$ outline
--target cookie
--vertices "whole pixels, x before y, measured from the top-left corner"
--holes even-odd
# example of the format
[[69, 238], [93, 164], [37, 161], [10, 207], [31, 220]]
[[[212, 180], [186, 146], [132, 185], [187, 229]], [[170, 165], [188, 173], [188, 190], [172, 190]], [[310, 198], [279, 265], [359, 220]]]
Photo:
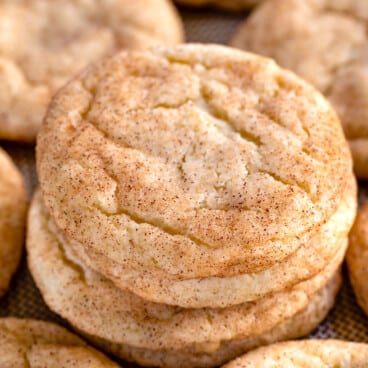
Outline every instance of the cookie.
[[[158, 277], [146, 279], [144, 276], [138, 275], [133, 279], [125, 280], [127, 288], [144, 299], [171, 305], [178, 305], [185, 308], [202, 308], [207, 307], [222, 308], [258, 299], [267, 295], [293, 286], [302, 281], [312, 277], [322, 270], [331, 260], [341, 247], [346, 247], [347, 241], [347, 234], [355, 217], [356, 209], [356, 182], [352, 180], [337, 211], [318, 231], [307, 244], [303, 244], [297, 251], [285, 260], [263, 271], [226, 278], [213, 277], [204, 279], [176, 280], [163, 279]], [[68, 249], [75, 248], [68, 242]], [[81, 260], [89, 258], [82, 255]], [[117, 285], [120, 280], [116, 280]]]
[[51, 104], [38, 140], [37, 157], [38, 172], [45, 203], [57, 226], [87, 265], [111, 279], [120, 287], [127, 288], [130, 280], [143, 276], [148, 282], [153, 278], [180, 280], [233, 277], [241, 274], [260, 272], [284, 260], [312, 238], [323, 224], [335, 213], [352, 178], [350, 153], [338, 119], [328, 103], [316, 90], [293, 74], [280, 68], [272, 60], [220, 46], [183, 45], [175, 47], [163, 47], [144, 52], [123, 52], [90, 68], [60, 91]]
[[261, 348], [247, 354], [224, 366], [224, 368], [250, 368], [273, 367], [277, 368], [288, 367], [310, 367], [314, 368], [331, 367], [358, 368], [365, 367], [368, 360], [368, 344], [334, 340], [322, 340], [313, 339], [309, 340], [294, 341], [276, 344]]
[[235, 11], [240, 10], [247, 9], [256, 5], [260, 3], [263, 0], [174, 0], [180, 4], [198, 7], [211, 5], [223, 9]]
[[214, 351], [205, 353], [195, 352], [190, 348], [172, 351], [152, 350], [131, 347], [127, 345], [116, 344], [93, 337], [89, 336], [92, 341], [106, 350], [129, 361], [132, 361], [144, 366], [155, 366], [184, 368], [201, 367], [213, 367], [218, 366], [246, 352], [261, 346], [270, 344], [279, 341], [301, 337], [307, 335], [317, 327], [325, 317], [334, 304], [336, 295], [341, 281], [340, 275], [336, 274], [324, 288], [311, 297], [306, 308], [294, 315], [289, 319], [279, 324], [269, 331], [260, 335], [222, 343], [218, 349]]
[[140, 49], [162, 44], [175, 44], [183, 41], [183, 29], [178, 14], [169, 0], [139, 0], [135, 1], [123, 0], [104, 1], [90, 0], [79, 1], [65, 0], [0, 0], [0, 83], [2, 87], [0, 93], [0, 139], [30, 141], [34, 140], [52, 95], [68, 80], [90, 63], [113, 53], [122, 48]]
[[368, 178], [368, 119], [368, 106], [367, 102], [368, 92], [368, 60], [367, 55], [368, 40], [367, 36], [368, 26], [368, 2], [359, 0], [336, 1], [330, 0], [271, 0], [260, 5], [238, 30], [230, 42], [232, 46], [274, 58], [282, 66], [294, 71], [299, 75], [315, 85], [330, 101], [339, 115], [353, 155], [356, 174], [362, 178]]
[[[148, 279], [143, 275], [138, 275], [134, 278], [124, 280], [127, 288], [144, 299], [171, 305], [178, 305], [185, 308], [202, 308], [206, 307], [223, 308], [258, 299], [267, 295], [293, 286], [302, 281], [312, 277], [323, 270], [324, 268], [339, 251], [342, 247], [346, 248], [347, 236], [355, 217], [357, 196], [355, 178], [348, 187], [337, 211], [315, 234], [307, 243], [303, 243], [297, 251], [286, 259], [263, 271], [256, 273], [243, 274], [226, 278], [213, 277], [204, 279], [172, 280], [152, 276]], [[81, 255], [80, 259], [88, 261], [88, 256]], [[119, 280], [111, 276], [112, 280], [119, 284]], [[68, 242], [69, 249], [74, 247]]]
[[[319, 274], [313, 278], [297, 285], [292, 289], [284, 290], [253, 302], [243, 304], [228, 308], [185, 309], [147, 301], [127, 291], [118, 288], [108, 280], [81, 263], [67, 247], [67, 243], [46, 213], [39, 192], [32, 202], [29, 217], [27, 243], [28, 265], [46, 303], [51, 309], [65, 318], [78, 330], [96, 341], [102, 341], [102, 345], [124, 359], [133, 359], [143, 364], [145, 355], [151, 354], [153, 360], [165, 356], [170, 360], [174, 353], [186, 357], [191, 361], [214, 353], [213, 358], [217, 364], [232, 358], [234, 353], [256, 341], [262, 341], [261, 335], [269, 333], [281, 324], [291, 326], [286, 322], [307, 308], [309, 303], [320, 306], [315, 310], [315, 318], [308, 312], [312, 325], [306, 324], [308, 331], [316, 326], [332, 305], [339, 285], [339, 277], [324, 289], [326, 284], [334, 275], [345, 254], [345, 247], [342, 247], [331, 263]], [[300, 335], [300, 330], [291, 328], [275, 336]], [[150, 364], [157, 364], [155, 360]]]
[[118, 368], [119, 366], [108, 359], [102, 354], [90, 347], [79, 338], [58, 325], [52, 323], [27, 319], [5, 318], [0, 318], [0, 366], [4, 368], [22, 367], [37, 368], [45, 367], [52, 368], [70, 368], [74, 367], [85, 368]]
[[24, 238], [24, 233], [26, 218], [27, 197], [24, 183], [22, 175], [15, 166], [8, 155], [0, 148], [0, 297], [4, 294], [8, 288], [12, 276], [16, 270], [20, 261]]
[[349, 235], [349, 246], [347, 254], [347, 263], [349, 271], [349, 277], [359, 304], [368, 315], [368, 287], [367, 283], [368, 275], [368, 222], [368, 201], [359, 210], [355, 223]]

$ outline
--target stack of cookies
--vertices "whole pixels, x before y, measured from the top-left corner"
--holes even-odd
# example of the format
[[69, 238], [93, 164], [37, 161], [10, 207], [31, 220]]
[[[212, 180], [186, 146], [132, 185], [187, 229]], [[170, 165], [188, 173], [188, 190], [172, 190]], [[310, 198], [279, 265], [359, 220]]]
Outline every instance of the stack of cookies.
[[77, 330], [98, 345], [119, 357], [145, 365], [172, 367], [209, 367], [221, 364], [256, 346], [307, 334], [319, 324], [333, 304], [340, 282], [339, 268], [345, 254], [348, 233], [356, 211], [356, 187], [349, 150], [336, 114], [319, 92], [290, 72], [283, 70], [269, 59], [223, 47], [190, 44], [138, 52], [124, 52], [92, 66], [60, 90], [50, 105], [37, 143], [37, 164], [41, 191], [36, 194], [30, 211], [27, 242], [29, 266], [42, 295], [51, 309], [66, 319]]

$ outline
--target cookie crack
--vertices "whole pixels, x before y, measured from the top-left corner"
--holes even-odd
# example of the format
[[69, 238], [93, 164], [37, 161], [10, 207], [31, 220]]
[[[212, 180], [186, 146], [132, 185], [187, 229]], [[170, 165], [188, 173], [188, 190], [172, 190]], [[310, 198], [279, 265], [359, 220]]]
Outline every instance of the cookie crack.
[[302, 185], [302, 184], [298, 182], [294, 182], [290, 180], [288, 180], [280, 176], [273, 172], [268, 170], [258, 169], [257, 172], [265, 174], [269, 176], [274, 180], [288, 187], [296, 187], [303, 191], [308, 197], [312, 203], [316, 203], [316, 202], [311, 193], [307, 185]]
[[73, 269], [78, 276], [79, 281], [88, 286], [89, 284], [86, 277], [86, 274], [83, 268], [78, 264], [74, 261], [69, 258], [64, 248], [63, 243], [63, 238], [62, 240], [63, 235], [57, 231], [55, 223], [50, 226], [51, 217], [47, 213], [46, 221], [48, 221], [49, 225], [47, 226], [48, 230], [54, 236], [57, 247], [58, 252], [62, 262], [68, 267], [72, 269]]
[[[198, 246], [209, 248], [216, 248], [216, 246], [210, 244], [205, 242], [194, 236], [186, 231], [182, 231], [171, 226], [166, 223], [160, 219], [149, 220], [141, 216], [134, 212], [122, 207], [120, 203], [118, 203], [118, 210], [113, 212], [109, 212], [99, 206], [95, 204], [94, 208], [107, 217], [124, 215], [129, 218], [129, 220], [138, 225], [148, 225], [158, 229], [169, 235], [174, 236], [181, 236], [187, 238], [191, 241]], [[110, 179], [116, 183], [115, 192], [115, 197], [116, 199], [120, 197], [120, 191], [118, 183], [118, 179], [116, 178], [114, 173], [109, 172], [109, 171], [105, 166], [104, 170], [106, 174]], [[130, 240], [134, 243], [133, 239]]]
[[205, 105], [205, 107], [198, 104], [195, 106], [212, 121], [217, 130], [221, 131], [225, 136], [230, 138], [230, 135], [226, 134], [225, 130], [220, 128], [219, 124], [215, 124], [216, 120], [230, 128], [232, 133], [240, 137], [245, 141], [252, 144], [258, 148], [262, 146], [263, 144], [261, 137], [257, 135], [250, 132], [243, 128], [237, 128], [232, 122], [228, 115], [223, 112], [216, 109], [208, 102], [207, 98], [203, 94], [203, 102]]
[[[264, 170], [257, 168], [252, 167], [248, 168], [252, 171], [264, 173], [272, 177], [276, 181], [288, 187], [292, 186], [297, 187], [305, 193], [306, 193], [311, 202], [315, 203], [316, 201], [307, 185], [303, 185], [297, 181], [292, 181], [282, 177], [273, 172], [268, 170]], [[231, 119], [225, 112], [219, 111], [211, 104], [207, 102], [207, 106], [206, 106], [211, 113], [210, 116], [213, 115], [216, 119], [220, 120], [232, 128], [236, 125], [232, 123]], [[251, 142], [255, 144], [258, 147], [262, 146], [261, 137], [253, 136]], [[238, 131], [235, 126], [235, 132], [239, 132]], [[274, 121], [273, 118], [269, 120]], [[247, 131], [244, 132], [248, 135]], [[206, 112], [206, 110], [203, 111]]]
[[[196, 70], [196, 66], [200, 66], [202, 68], [206, 71], [211, 71], [217, 69], [204, 64], [194, 63], [169, 56], [170, 57], [166, 57], [169, 63], [190, 66], [193, 72], [196, 72], [197, 76], [201, 76], [200, 70]], [[276, 83], [279, 88], [287, 92], [291, 92], [283, 82], [279, 74], [272, 75]], [[223, 80], [212, 78], [212, 80], [227, 88], [230, 91], [233, 87], [231, 84], [227, 83]], [[309, 129], [302, 123], [302, 119], [300, 119], [300, 125], [301, 129], [305, 132], [308, 137], [311, 135]], [[297, 140], [300, 138], [290, 131], [287, 127], [268, 116], [274, 123], [279, 125], [283, 127], [296, 136]], [[205, 98], [210, 99], [210, 94], [208, 94], [202, 85], [202, 94]], [[274, 90], [271, 98], [275, 97], [277, 90]], [[299, 98], [298, 90], [292, 91]], [[259, 109], [258, 112], [263, 114], [263, 111]], [[243, 108], [247, 108], [244, 105]]]
[[59, 239], [57, 241], [58, 252], [59, 251], [62, 262], [68, 267], [73, 269], [77, 274], [80, 281], [84, 284], [88, 286], [89, 284], [87, 281], [85, 272], [82, 267], [73, 261], [69, 258], [68, 257], [64, 248]]

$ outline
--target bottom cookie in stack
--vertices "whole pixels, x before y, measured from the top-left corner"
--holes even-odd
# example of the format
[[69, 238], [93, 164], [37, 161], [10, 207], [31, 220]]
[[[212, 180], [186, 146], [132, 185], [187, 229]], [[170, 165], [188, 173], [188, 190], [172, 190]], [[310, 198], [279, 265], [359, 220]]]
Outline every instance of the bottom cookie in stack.
[[52, 323], [41, 321], [27, 319], [7, 318], [2, 318], [0, 321], [0, 367], [5, 368], [13, 368], [22, 367], [37, 368], [46, 367], [51, 368], [55, 367], [72, 368], [118, 368], [119, 366], [111, 361], [101, 353], [90, 347], [82, 340], [65, 329]]
[[149, 302], [130, 292], [117, 288], [113, 283], [84, 265], [72, 253], [61, 233], [56, 228], [43, 206], [40, 192], [33, 200], [29, 216], [27, 245], [29, 267], [45, 301], [51, 309], [66, 319], [77, 330], [86, 336], [99, 346], [121, 358], [145, 365], [172, 367], [209, 367], [221, 364], [255, 347], [277, 341], [306, 335], [322, 321], [333, 304], [340, 282], [339, 267], [346, 251], [346, 239], [342, 239], [339, 251], [323, 271], [312, 278], [298, 284], [292, 288], [268, 295], [255, 301], [224, 308], [187, 309]]
[[309, 340], [293, 341], [276, 344], [253, 351], [231, 362], [222, 368], [254, 368], [271, 367], [275, 368], [294, 367], [307, 368], [311, 367], [318, 368], [333, 367], [356, 368], [366, 367], [368, 359], [368, 344], [335, 340], [324, 340], [313, 339]]

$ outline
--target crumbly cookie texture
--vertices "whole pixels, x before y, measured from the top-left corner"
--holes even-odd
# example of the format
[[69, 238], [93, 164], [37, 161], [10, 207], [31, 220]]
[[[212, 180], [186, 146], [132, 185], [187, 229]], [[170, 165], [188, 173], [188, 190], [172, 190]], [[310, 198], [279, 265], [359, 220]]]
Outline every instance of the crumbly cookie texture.
[[250, 8], [262, 2], [264, 0], [175, 0], [177, 3], [192, 6], [199, 7], [211, 5], [217, 7], [228, 10], [236, 11]]
[[290, 289], [253, 302], [225, 309], [208, 308], [204, 309], [186, 309], [153, 303], [142, 299], [131, 293], [118, 288], [105, 278], [82, 264], [68, 248], [67, 244], [47, 214], [42, 204], [40, 193], [33, 200], [29, 215], [27, 247], [29, 268], [46, 302], [52, 310], [68, 320], [75, 328], [101, 346], [122, 358], [132, 360], [141, 364], [149, 365], [191, 367], [189, 366], [207, 367], [221, 364], [241, 353], [259, 345], [287, 338], [301, 336], [311, 331], [324, 317], [332, 306], [340, 283], [340, 275], [334, 276], [343, 258], [346, 247], [342, 247], [336, 257], [321, 274]]
[[341, 120], [352, 151], [357, 176], [364, 178], [368, 178], [368, 59], [368, 2], [364, 0], [272, 0], [266, 2], [258, 7], [239, 29], [230, 42], [232, 46], [264, 55], [274, 58], [282, 66], [292, 70], [319, 88], [331, 102], [338, 113]]
[[15, 166], [8, 155], [0, 148], [0, 297], [7, 291], [11, 278], [18, 266], [21, 256], [24, 239], [24, 233], [26, 218], [27, 196], [22, 175]]
[[342, 247], [327, 267], [318, 275], [295, 286], [256, 301], [226, 308], [187, 309], [149, 302], [127, 291], [118, 288], [105, 278], [82, 264], [68, 248], [67, 243], [42, 207], [39, 193], [33, 202], [30, 212], [27, 241], [28, 263], [33, 276], [47, 304], [55, 311], [67, 319], [80, 330], [91, 335], [99, 336], [111, 341], [153, 350], [170, 349], [196, 348], [199, 352], [216, 350], [220, 346], [221, 342], [258, 335], [266, 332], [305, 308], [311, 297], [323, 288], [339, 267], [345, 253], [346, 245]]
[[368, 315], [368, 283], [367, 285], [368, 276], [368, 201], [359, 209], [355, 223], [349, 235], [349, 246], [347, 254], [347, 263], [349, 271], [349, 277], [359, 304]]
[[54, 368], [118, 368], [119, 366], [108, 359], [102, 354], [90, 347], [80, 339], [63, 328], [52, 323], [27, 319], [5, 318], [0, 318], [0, 366], [3, 368], [39, 368], [43, 367]]
[[295, 367], [321, 368], [330, 367], [359, 368], [365, 367], [368, 360], [368, 344], [334, 340], [311, 340], [294, 341], [276, 344], [266, 347], [258, 349], [243, 356], [224, 366], [224, 368], [259, 368], [272, 367], [276, 368]]
[[89, 266], [121, 283], [139, 273], [177, 280], [212, 277], [231, 277], [243, 273], [258, 272], [284, 259], [299, 248], [301, 238], [311, 238], [321, 225], [337, 210], [346, 187], [352, 178], [350, 153], [338, 119], [328, 103], [316, 90], [293, 74], [280, 68], [271, 60], [225, 47], [210, 45], [184, 45], [173, 47], [163, 47], [144, 52], [123, 52], [90, 68], [60, 91], [51, 104], [38, 140], [37, 153], [38, 172], [45, 203], [56, 224], [78, 251], [90, 257]]
[[100, 0], [0, 0], [0, 138], [14, 140], [33, 141], [40, 126], [48, 104], [52, 96], [63, 84], [89, 64], [123, 48], [141, 49], [162, 44], [175, 44], [183, 41], [183, 32], [180, 19], [172, 4], [167, 0]]

